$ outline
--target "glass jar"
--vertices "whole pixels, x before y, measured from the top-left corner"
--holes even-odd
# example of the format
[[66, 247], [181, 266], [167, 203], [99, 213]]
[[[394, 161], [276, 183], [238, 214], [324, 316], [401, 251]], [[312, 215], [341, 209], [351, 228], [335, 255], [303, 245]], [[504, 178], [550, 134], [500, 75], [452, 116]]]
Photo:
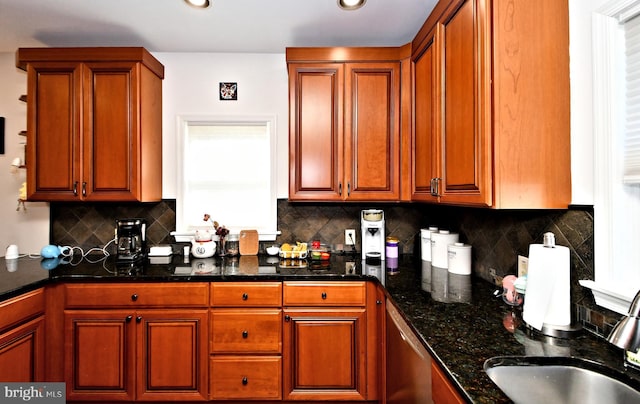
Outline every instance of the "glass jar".
[[229, 234], [226, 238], [225, 247], [226, 251], [226, 255], [231, 256], [235, 256], [239, 254], [239, 235], [237, 234]]

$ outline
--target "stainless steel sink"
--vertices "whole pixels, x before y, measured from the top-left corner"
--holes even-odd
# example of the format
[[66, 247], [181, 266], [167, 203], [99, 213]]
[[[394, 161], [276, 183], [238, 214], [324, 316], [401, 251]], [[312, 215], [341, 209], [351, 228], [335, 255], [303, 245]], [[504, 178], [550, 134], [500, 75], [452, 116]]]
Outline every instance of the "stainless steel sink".
[[536, 404], [569, 403], [578, 403], [583, 404], [600, 403], [640, 403], [640, 382], [626, 374], [589, 360], [564, 357], [540, 357], [513, 356], [489, 358], [484, 364], [484, 370], [495, 384], [512, 400], [518, 404], [532, 403]]

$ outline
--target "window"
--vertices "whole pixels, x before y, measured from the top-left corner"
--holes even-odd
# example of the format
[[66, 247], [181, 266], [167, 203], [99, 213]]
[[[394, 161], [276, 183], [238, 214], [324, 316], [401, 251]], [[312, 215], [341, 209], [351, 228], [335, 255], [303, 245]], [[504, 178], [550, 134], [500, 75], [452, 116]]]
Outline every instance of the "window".
[[633, 104], [639, 102], [632, 89], [635, 76], [639, 73], [633, 65], [640, 37], [636, 32], [639, 21], [636, 16], [640, 11], [640, 0], [612, 0], [593, 15], [594, 103], [594, 176], [594, 247], [595, 282], [581, 281], [582, 285], [593, 289], [597, 304], [625, 315], [640, 283], [640, 184], [625, 182], [624, 151], [634, 142], [629, 142], [627, 135], [635, 132], [633, 120]]
[[202, 220], [205, 213], [211, 214], [212, 219], [229, 228], [231, 233], [238, 233], [243, 229], [257, 229], [261, 240], [274, 240], [277, 233], [275, 122], [275, 117], [179, 117], [179, 143], [176, 232], [176, 239], [192, 234], [197, 228], [211, 228]]

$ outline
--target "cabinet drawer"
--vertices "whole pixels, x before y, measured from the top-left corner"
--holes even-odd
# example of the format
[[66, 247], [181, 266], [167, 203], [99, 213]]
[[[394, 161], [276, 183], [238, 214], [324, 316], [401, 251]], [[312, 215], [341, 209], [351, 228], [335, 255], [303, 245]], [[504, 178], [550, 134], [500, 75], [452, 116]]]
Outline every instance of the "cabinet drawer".
[[66, 308], [73, 308], [86, 307], [90, 308], [97, 307], [201, 307], [208, 306], [208, 283], [136, 283], [114, 284], [66, 284]]
[[219, 307], [253, 307], [258, 306], [263, 307], [268, 306], [273, 307], [277, 307], [281, 306], [282, 298], [282, 284], [279, 282], [213, 282], [211, 285], [211, 305]]
[[272, 356], [258, 357], [246, 356], [219, 356], [210, 358], [210, 399], [228, 399], [261, 400], [268, 399], [281, 400], [281, 357]]
[[0, 303], [0, 331], [11, 326], [19, 323], [44, 312], [45, 300], [43, 289], [38, 289]]
[[282, 344], [281, 309], [215, 309], [210, 312], [210, 345], [212, 353], [280, 353]]
[[283, 303], [286, 306], [364, 306], [366, 302], [366, 290], [364, 282], [284, 282]]

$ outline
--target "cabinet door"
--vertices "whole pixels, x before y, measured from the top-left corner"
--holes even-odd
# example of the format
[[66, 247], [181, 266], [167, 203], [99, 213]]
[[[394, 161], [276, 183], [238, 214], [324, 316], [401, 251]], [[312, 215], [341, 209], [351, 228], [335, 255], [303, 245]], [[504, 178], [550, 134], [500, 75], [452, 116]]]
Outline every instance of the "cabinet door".
[[443, 91], [443, 115], [440, 144], [440, 164], [438, 191], [442, 202], [484, 205], [491, 206], [491, 135], [487, 112], [491, 107], [490, 99], [486, 100], [485, 95], [490, 93], [486, 88], [488, 81], [485, 74], [489, 61], [485, 60], [488, 44], [487, 33], [483, 31], [483, 20], [478, 6], [485, 3], [477, 0], [459, 0], [453, 2], [441, 20], [440, 25], [443, 55], [442, 67]]
[[44, 317], [41, 316], [29, 322], [10, 330], [0, 335], [0, 382], [31, 382], [44, 380]]
[[285, 309], [283, 349], [283, 399], [288, 400], [366, 400], [366, 343], [365, 308], [321, 309]]
[[139, 81], [138, 72], [139, 68], [136, 63], [88, 63], [84, 65], [83, 84], [83, 174], [82, 191], [84, 199], [105, 201], [110, 200], [136, 200], [136, 185], [138, 181], [139, 142], [138, 111], [139, 100], [136, 85]]
[[80, 113], [81, 93], [81, 65], [77, 63], [33, 63], [28, 67], [27, 139], [26, 160], [27, 167], [27, 198], [34, 201], [39, 200], [53, 201], [68, 200], [79, 200], [81, 175], [80, 146], [81, 122]]
[[315, 200], [340, 201], [346, 194], [346, 186], [343, 182], [344, 173], [343, 162], [343, 99], [344, 65], [336, 63], [325, 64], [289, 64], [289, 97], [290, 119], [289, 158], [289, 200]]
[[412, 148], [413, 152], [412, 167], [412, 201], [435, 201], [436, 197], [432, 195], [432, 180], [437, 177], [438, 136], [441, 126], [440, 122], [437, 118], [441, 113], [439, 98], [441, 92], [440, 77], [441, 71], [438, 61], [440, 60], [437, 48], [439, 42], [436, 41], [437, 29], [434, 29], [426, 40], [424, 47], [414, 60], [413, 64], [414, 86], [414, 115], [415, 125], [412, 134]]
[[83, 310], [73, 311], [65, 310], [65, 380], [67, 388], [67, 400], [135, 400], [135, 324], [132, 311], [120, 310]]
[[380, 200], [397, 201], [400, 197], [400, 63], [346, 63], [345, 76], [345, 181], [342, 186], [348, 200]]
[[137, 396], [137, 400], [174, 401], [199, 401], [207, 399], [208, 393], [207, 310], [154, 310], [138, 311], [136, 315], [137, 329]]

